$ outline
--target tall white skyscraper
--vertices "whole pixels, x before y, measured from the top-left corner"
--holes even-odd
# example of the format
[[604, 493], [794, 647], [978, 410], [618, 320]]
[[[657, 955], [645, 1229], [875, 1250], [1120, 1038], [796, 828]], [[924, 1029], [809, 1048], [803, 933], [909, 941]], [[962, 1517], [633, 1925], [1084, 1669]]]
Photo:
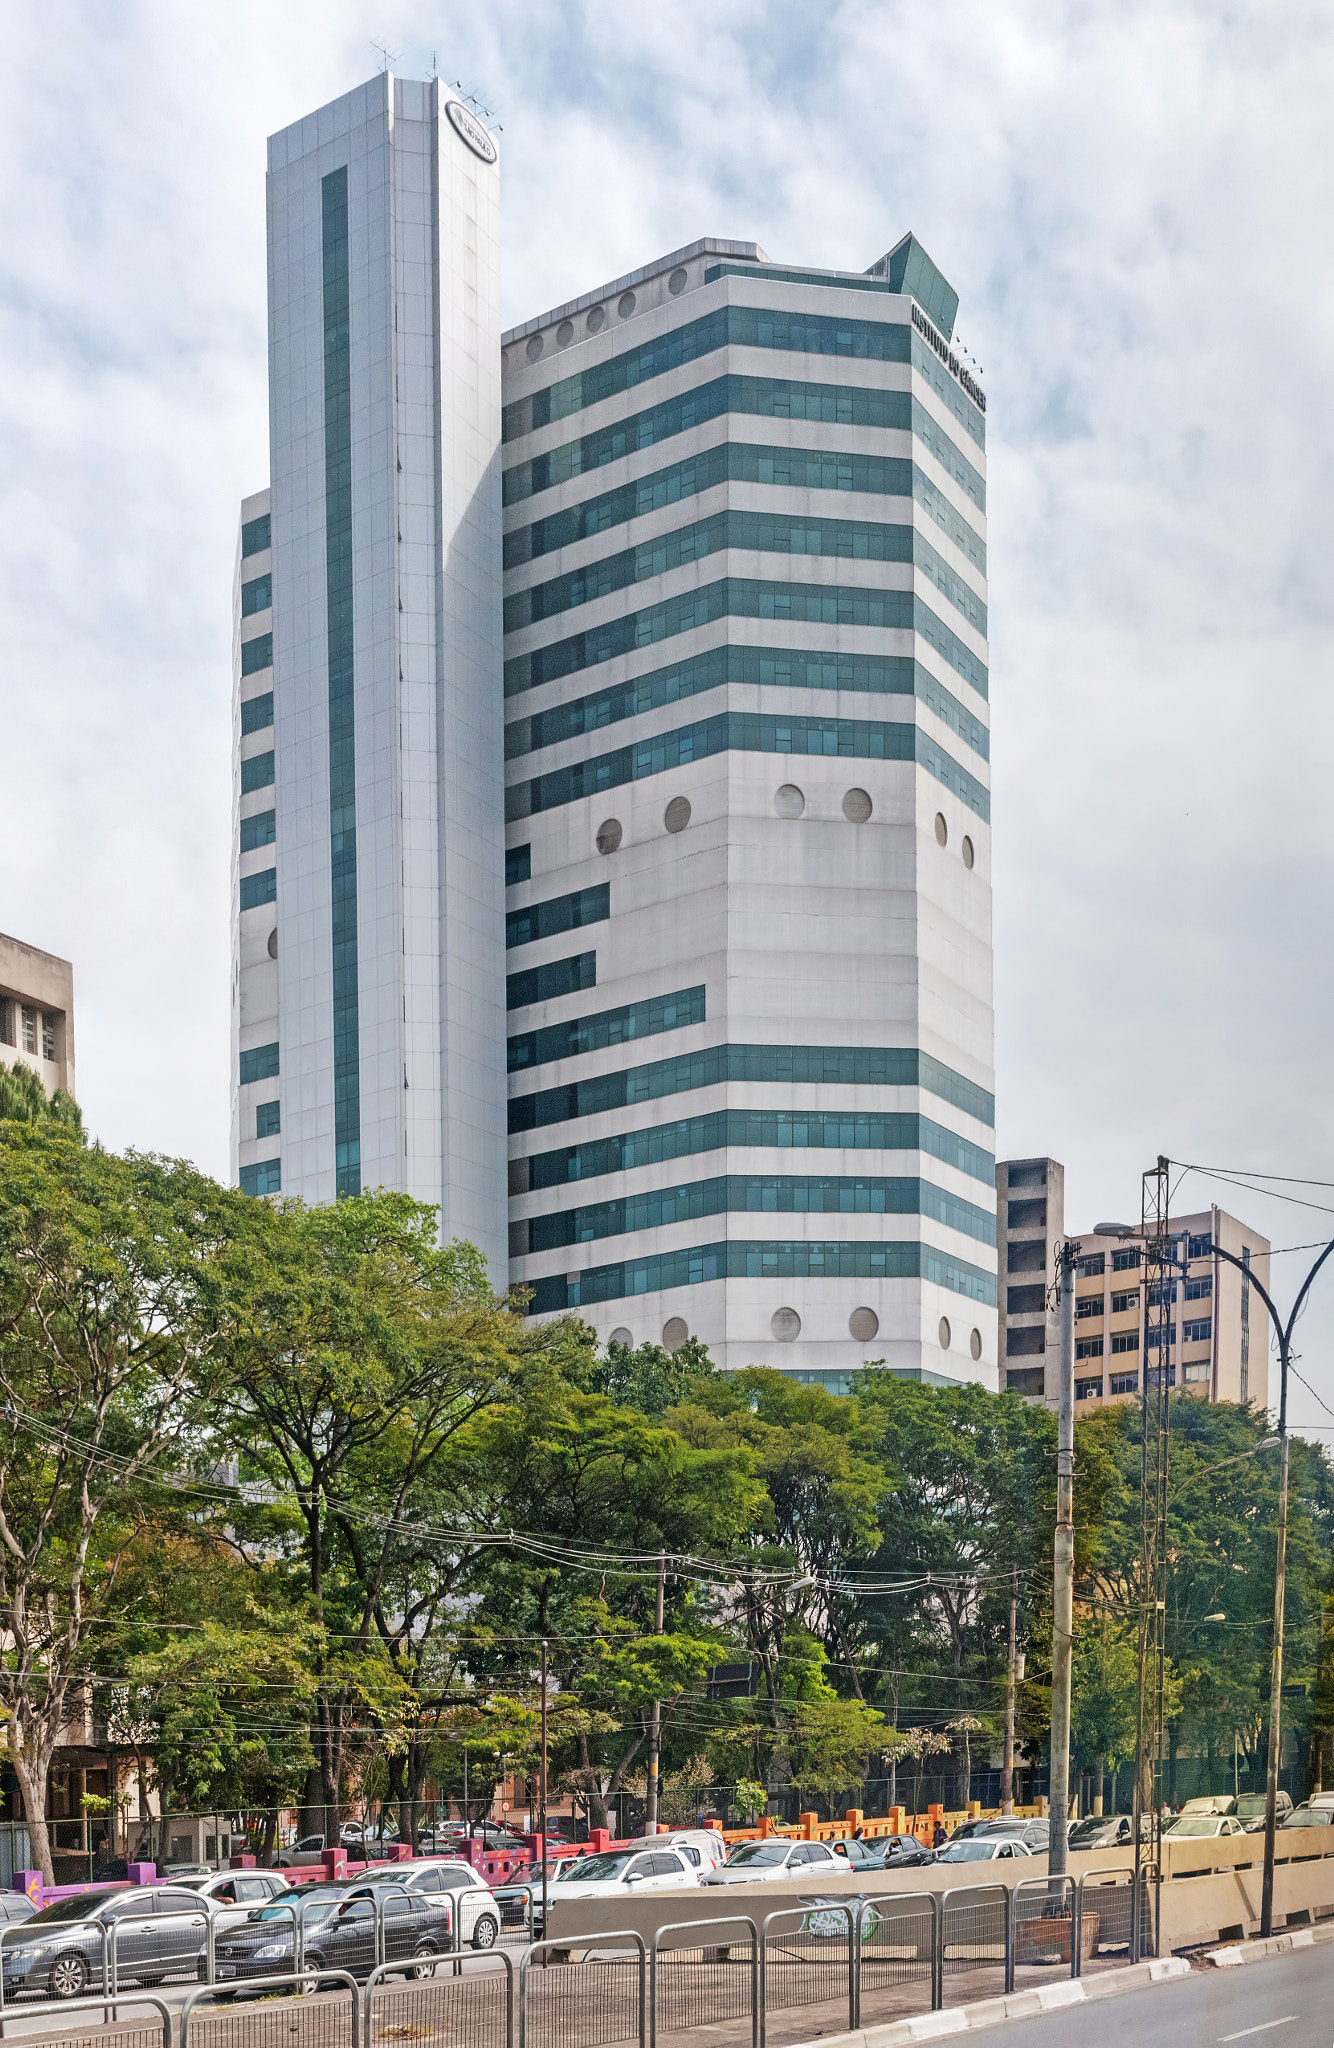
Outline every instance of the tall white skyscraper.
[[440, 1206], [444, 1236], [465, 1235], [485, 1250], [496, 1285], [506, 1281], [500, 524], [500, 329], [497, 147], [484, 125], [444, 87], [382, 75], [271, 138], [268, 180], [270, 482], [242, 506], [235, 593], [233, 1060], [232, 1168], [242, 1187], [326, 1202], [363, 1188], [396, 1187]]
[[833, 1386], [875, 1359], [909, 1374], [997, 1383], [984, 395], [950, 344], [957, 297], [918, 243], [908, 236], [865, 274], [774, 266], [755, 245], [702, 240], [530, 321], [504, 336], [505, 641], [511, 1272], [539, 1314], [576, 1309], [606, 1338], [705, 1341], [719, 1366], [774, 1365]]

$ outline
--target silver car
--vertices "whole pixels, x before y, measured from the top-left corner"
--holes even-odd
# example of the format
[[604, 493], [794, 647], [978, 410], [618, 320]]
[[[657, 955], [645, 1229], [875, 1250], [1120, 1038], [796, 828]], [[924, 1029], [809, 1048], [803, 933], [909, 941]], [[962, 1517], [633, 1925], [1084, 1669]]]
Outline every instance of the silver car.
[[796, 1879], [805, 1882], [827, 1878], [847, 1870], [847, 1863], [824, 1844], [779, 1837], [735, 1843], [724, 1866], [702, 1874], [701, 1885], [711, 1886]]
[[244, 1920], [254, 1910], [290, 1893], [294, 1889], [280, 1873], [255, 1870], [222, 1870], [205, 1875], [180, 1878], [174, 1888], [189, 1889], [207, 1903], [215, 1928], [230, 1927]]

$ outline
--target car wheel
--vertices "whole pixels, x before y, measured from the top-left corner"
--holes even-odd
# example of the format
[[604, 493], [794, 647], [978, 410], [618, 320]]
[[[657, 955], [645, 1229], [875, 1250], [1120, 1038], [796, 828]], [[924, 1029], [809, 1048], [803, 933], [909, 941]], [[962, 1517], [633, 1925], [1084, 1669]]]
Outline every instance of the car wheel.
[[50, 1990], [53, 1997], [60, 1999], [72, 1999], [80, 1997], [87, 1988], [90, 1974], [86, 1960], [79, 1954], [70, 1954], [58, 1958], [52, 1965], [50, 1976]]
[[483, 1915], [477, 1922], [472, 1939], [472, 1946], [478, 1950], [489, 1950], [494, 1946], [499, 1930], [495, 1919], [489, 1915]]
[[412, 1967], [406, 1974], [413, 1979], [418, 1981], [433, 1978], [436, 1973], [436, 1951], [429, 1942], [421, 1942], [414, 1953], [416, 1959]]

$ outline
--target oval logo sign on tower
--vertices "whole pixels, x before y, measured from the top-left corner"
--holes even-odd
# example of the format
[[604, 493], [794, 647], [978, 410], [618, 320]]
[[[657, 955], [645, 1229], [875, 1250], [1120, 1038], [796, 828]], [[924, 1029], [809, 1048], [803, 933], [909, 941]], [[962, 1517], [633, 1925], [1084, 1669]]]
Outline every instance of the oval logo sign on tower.
[[486, 163], [493, 164], [497, 161], [497, 150], [495, 142], [486, 127], [459, 100], [453, 99], [446, 103], [446, 114], [451, 124], [460, 137], [474, 153]]

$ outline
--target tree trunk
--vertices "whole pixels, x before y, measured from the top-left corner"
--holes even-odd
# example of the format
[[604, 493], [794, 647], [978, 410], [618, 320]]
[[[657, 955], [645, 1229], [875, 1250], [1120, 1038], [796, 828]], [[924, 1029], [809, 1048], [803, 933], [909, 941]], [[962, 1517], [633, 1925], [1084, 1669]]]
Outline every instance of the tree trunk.
[[22, 1793], [32, 1857], [46, 1885], [55, 1884], [50, 1841], [45, 1812], [49, 1758], [18, 1753], [12, 1755], [11, 1760]]

